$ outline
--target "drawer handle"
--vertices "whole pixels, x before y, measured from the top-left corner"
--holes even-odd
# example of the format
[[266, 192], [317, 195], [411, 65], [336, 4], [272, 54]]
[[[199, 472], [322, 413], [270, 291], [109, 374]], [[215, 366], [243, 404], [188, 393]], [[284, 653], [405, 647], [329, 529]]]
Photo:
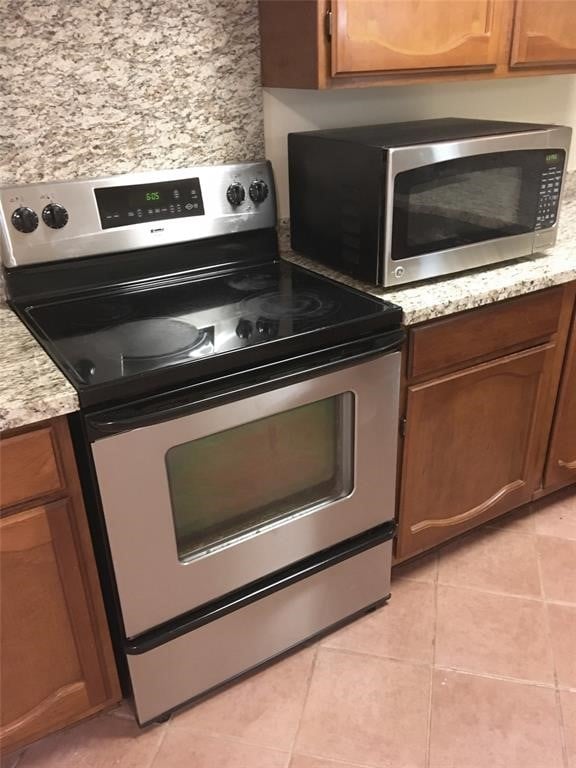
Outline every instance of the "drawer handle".
[[563, 468], [570, 470], [576, 470], [576, 460], [570, 462], [566, 462], [560, 459], [558, 461], [558, 465]]

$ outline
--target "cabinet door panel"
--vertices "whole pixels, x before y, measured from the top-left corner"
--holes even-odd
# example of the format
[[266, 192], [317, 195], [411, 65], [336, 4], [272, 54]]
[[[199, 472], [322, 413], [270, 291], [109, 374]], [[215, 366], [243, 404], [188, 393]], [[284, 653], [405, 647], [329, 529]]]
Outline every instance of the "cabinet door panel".
[[563, 375], [559, 392], [544, 482], [545, 487], [557, 487], [576, 482], [576, 315], [572, 325], [571, 336], [566, 356]]
[[539, 416], [545, 393], [545, 369], [550, 365], [554, 349], [552, 344], [506, 357], [419, 385], [409, 387], [407, 401], [407, 427], [404, 448], [397, 556], [402, 557], [424, 550], [476, 525], [528, 501], [537, 482], [536, 469]]
[[337, 0], [333, 3], [334, 23], [332, 43], [332, 75], [351, 73], [456, 68], [482, 68], [495, 66], [499, 60], [501, 36], [508, 4], [498, 0], [403, 0]]
[[511, 55], [511, 66], [567, 65], [576, 63], [576, 0], [517, 0]]
[[0, 521], [1, 660], [0, 699], [1, 703], [0, 747], [9, 749], [71, 722], [86, 714], [107, 697], [92, 621], [89, 596], [85, 589], [82, 571], [76, 550], [72, 507], [64, 500], [5, 516]]
[[5, 507], [25, 502], [62, 490], [64, 485], [59, 466], [54, 442], [53, 429], [49, 426], [0, 439], [0, 506]]

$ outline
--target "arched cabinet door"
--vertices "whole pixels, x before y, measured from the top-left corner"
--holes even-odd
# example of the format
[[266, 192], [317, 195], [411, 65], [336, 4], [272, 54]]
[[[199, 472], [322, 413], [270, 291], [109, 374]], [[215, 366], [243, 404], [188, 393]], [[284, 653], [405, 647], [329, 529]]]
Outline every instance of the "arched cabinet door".
[[510, 63], [511, 67], [567, 66], [576, 64], [576, 0], [517, 0], [515, 14]]
[[404, 0], [335, 0], [332, 5], [333, 18], [331, 63], [333, 76], [365, 73], [457, 69], [473, 70], [494, 68], [502, 57], [508, 3], [498, 0]]
[[4, 755], [20, 749], [39, 738], [91, 715], [115, 703], [121, 696], [84, 505], [66, 418], [61, 417], [41, 424], [2, 434], [0, 441], [0, 689], [0, 753]]
[[564, 368], [557, 403], [544, 481], [545, 488], [551, 489], [576, 482], [576, 313], [572, 325], [571, 335], [565, 359]]
[[404, 558], [434, 546], [530, 500], [539, 480], [539, 428], [547, 400], [547, 373], [551, 368], [555, 349], [553, 344], [547, 344], [408, 387], [406, 432], [404, 447], [397, 555]]

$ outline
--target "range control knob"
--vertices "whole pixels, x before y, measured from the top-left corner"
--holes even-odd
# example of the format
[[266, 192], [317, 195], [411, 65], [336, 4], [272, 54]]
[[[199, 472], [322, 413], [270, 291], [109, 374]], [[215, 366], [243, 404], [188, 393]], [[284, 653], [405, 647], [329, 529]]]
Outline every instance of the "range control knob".
[[69, 218], [68, 211], [62, 205], [55, 203], [50, 203], [43, 208], [42, 215], [42, 219], [47, 226], [53, 229], [59, 229], [63, 227], [67, 224]]
[[261, 203], [267, 198], [269, 191], [267, 184], [262, 180], [255, 180], [250, 184], [249, 191], [249, 195], [252, 201], [256, 203]]
[[256, 329], [259, 335], [263, 339], [271, 339], [277, 337], [279, 330], [279, 322], [278, 320], [265, 317], [258, 317], [256, 324]]
[[239, 338], [245, 339], [249, 339], [253, 334], [253, 323], [249, 320], [241, 318], [238, 323], [236, 329], [236, 333]]
[[38, 217], [34, 210], [28, 207], [23, 206], [18, 208], [12, 213], [11, 220], [14, 227], [19, 231], [23, 233], [31, 233], [38, 227]]
[[233, 206], [239, 206], [245, 199], [245, 190], [242, 184], [235, 182], [230, 185], [227, 189], [226, 196], [229, 203]]

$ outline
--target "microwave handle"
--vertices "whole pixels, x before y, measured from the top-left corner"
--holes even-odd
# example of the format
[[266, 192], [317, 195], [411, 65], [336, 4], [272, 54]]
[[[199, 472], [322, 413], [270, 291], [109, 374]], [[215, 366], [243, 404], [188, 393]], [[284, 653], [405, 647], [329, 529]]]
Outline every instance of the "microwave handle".
[[169, 420], [235, 400], [287, 385], [299, 380], [318, 376], [339, 368], [355, 365], [368, 359], [400, 350], [407, 334], [403, 328], [318, 352], [305, 354], [300, 357], [278, 363], [262, 365], [249, 371], [229, 375], [170, 392], [163, 396], [145, 399], [127, 406], [85, 415], [86, 430], [90, 441]]

